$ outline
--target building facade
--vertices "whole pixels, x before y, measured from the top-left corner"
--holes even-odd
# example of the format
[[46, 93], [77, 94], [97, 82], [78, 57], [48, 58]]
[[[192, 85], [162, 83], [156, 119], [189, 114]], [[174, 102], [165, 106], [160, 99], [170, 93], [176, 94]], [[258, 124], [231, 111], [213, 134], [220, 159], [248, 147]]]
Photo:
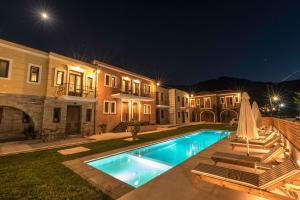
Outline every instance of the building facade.
[[174, 125], [187, 124], [191, 122], [221, 122], [228, 123], [233, 118], [238, 118], [240, 103], [240, 92], [232, 91], [202, 92], [193, 95], [178, 89], [159, 86], [155, 80], [139, 74], [95, 60], [91, 64], [51, 52], [44, 52], [0, 39], [0, 140], [15, 139], [24, 137], [23, 131], [31, 126], [39, 135], [49, 131], [55, 135], [70, 136], [85, 136], [100, 132], [100, 125], [107, 125], [107, 131], [119, 132], [124, 131], [131, 122], [142, 122], [146, 124], [170, 124]]
[[55, 134], [80, 135], [80, 136], [95, 133], [95, 127], [94, 116], [96, 105], [96, 92], [95, 88], [97, 71], [96, 66], [53, 53], [48, 53], [10, 42], [0, 39], [0, 139], [15, 139], [24, 137], [23, 131], [29, 127], [33, 127], [38, 136], [44, 130], [48, 130]]
[[170, 124], [177, 125], [190, 123], [190, 112], [189, 101], [190, 103], [189, 97], [189, 93], [186, 92], [178, 89], [172, 88], [173, 89], [169, 89], [169, 118]]
[[97, 90], [99, 91], [97, 98], [98, 105], [97, 110], [97, 118], [98, 124], [106, 124], [108, 131], [120, 132], [126, 130], [126, 124], [137, 121], [152, 124], [156, 124], [155, 110], [156, 81], [147, 77], [107, 64], [94, 59], [93, 64], [97, 65], [99, 69]]
[[241, 94], [239, 91], [225, 90], [224, 91], [208, 92], [201, 92], [191, 95], [190, 101], [190, 105], [192, 109], [192, 113], [191, 122], [210, 122], [214, 123], [217, 122], [228, 123], [234, 118], [238, 119], [239, 107], [240, 109]]
[[170, 108], [169, 89], [170, 88], [159, 86], [157, 87], [156, 96], [156, 123], [159, 124], [169, 124], [170, 122], [170, 115], [169, 117]]

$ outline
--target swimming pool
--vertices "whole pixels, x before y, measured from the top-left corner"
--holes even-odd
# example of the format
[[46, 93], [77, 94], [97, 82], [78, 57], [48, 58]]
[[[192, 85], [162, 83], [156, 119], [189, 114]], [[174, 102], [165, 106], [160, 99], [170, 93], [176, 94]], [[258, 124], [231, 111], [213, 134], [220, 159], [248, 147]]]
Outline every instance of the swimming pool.
[[92, 160], [85, 163], [124, 182], [136, 188], [142, 185], [189, 158], [223, 138], [228, 136], [229, 132], [225, 131], [218, 131], [207, 130], [175, 138], [173, 139], [135, 149], [130, 150], [105, 157]]

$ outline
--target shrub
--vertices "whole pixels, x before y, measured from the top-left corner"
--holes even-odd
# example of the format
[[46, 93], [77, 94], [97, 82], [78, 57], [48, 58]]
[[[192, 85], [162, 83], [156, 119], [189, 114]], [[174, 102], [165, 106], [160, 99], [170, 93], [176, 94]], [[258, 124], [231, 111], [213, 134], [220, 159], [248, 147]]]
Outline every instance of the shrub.
[[25, 135], [26, 139], [31, 139], [29, 138], [34, 139], [36, 138], [36, 131], [34, 129], [33, 125], [29, 125], [28, 127], [24, 129], [23, 134]]
[[140, 132], [140, 128], [141, 124], [140, 122], [134, 122], [133, 125], [134, 126], [132, 130], [131, 131], [132, 136], [133, 140], [137, 140], [139, 138], [137, 137], [139, 132]]
[[107, 131], [107, 124], [104, 123], [99, 125], [101, 133], [106, 133]]

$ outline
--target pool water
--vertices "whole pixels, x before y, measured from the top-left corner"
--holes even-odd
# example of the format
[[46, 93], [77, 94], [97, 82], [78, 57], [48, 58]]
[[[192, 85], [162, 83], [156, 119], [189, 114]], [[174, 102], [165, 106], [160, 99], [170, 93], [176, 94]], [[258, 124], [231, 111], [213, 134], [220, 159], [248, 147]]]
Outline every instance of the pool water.
[[218, 131], [207, 130], [184, 136], [147, 146], [135, 149], [90, 161], [87, 161], [87, 164], [112, 176], [136, 188], [142, 185], [189, 158], [195, 155], [199, 152], [223, 138], [228, 136], [229, 132], [225, 131]]

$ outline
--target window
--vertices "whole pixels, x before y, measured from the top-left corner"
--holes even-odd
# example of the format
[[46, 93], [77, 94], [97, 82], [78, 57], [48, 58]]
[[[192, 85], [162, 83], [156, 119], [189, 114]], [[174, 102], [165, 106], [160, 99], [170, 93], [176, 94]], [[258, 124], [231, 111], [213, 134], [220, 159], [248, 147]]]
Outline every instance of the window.
[[116, 102], [114, 101], [104, 101], [104, 108], [103, 113], [106, 114], [116, 114]]
[[239, 103], [239, 97], [237, 96], [235, 96], [235, 103]]
[[28, 69], [28, 73], [27, 82], [30, 83], [38, 83], [36, 84], [40, 83], [41, 77], [40, 78], [41, 74], [41, 68], [42, 70], [41, 66], [30, 64], [29, 63]]
[[177, 96], [177, 101], [180, 102], [180, 96]]
[[190, 102], [191, 106], [194, 107], [195, 105], [195, 100], [193, 98]]
[[188, 98], [186, 98], [186, 104], [188, 104]]
[[86, 112], [86, 122], [90, 122], [92, 118], [92, 109], [87, 109]]
[[93, 78], [89, 77], [87, 77], [87, 87], [89, 90], [93, 90]]
[[179, 111], [177, 114], [178, 118], [182, 117], [180, 116], [181, 114]]
[[105, 78], [104, 83], [105, 86], [110, 87], [110, 75], [109, 74], [105, 74]]
[[54, 108], [53, 111], [53, 122], [55, 123], [59, 123], [60, 122], [61, 114], [61, 108]]
[[30, 116], [28, 115], [24, 112], [23, 113], [23, 121], [22, 119], [23, 123], [30, 123]]
[[224, 98], [225, 97], [221, 97], [220, 99], [222, 105], [223, 104], [225, 103]]
[[200, 99], [197, 99], [197, 105], [200, 106]]
[[161, 117], [163, 120], [164, 116], [164, 110], [161, 110]]
[[186, 118], [190, 117], [189, 116], [189, 113], [187, 111], [186, 113]]
[[206, 97], [208, 98], [204, 98], [204, 108], [211, 108], [211, 101], [210, 97]]
[[108, 101], [104, 101], [104, 109], [103, 113], [105, 114], [109, 114], [109, 106], [110, 102]]
[[64, 71], [61, 71], [57, 70], [56, 73], [56, 85], [63, 85], [64, 83]]
[[161, 101], [164, 101], [164, 93], [161, 93]]
[[3, 107], [1, 108], [0, 106], [0, 125], [1, 123], [1, 122], [3, 118]]
[[10, 65], [11, 61], [9, 60], [4, 59], [0, 58], [0, 78], [8, 79], [10, 75]]
[[112, 87], [116, 88], [117, 86], [117, 77], [115, 76], [111, 76], [111, 87]]
[[110, 114], [116, 114], [116, 102], [112, 101], [111, 103], [110, 101], [110, 106], [111, 110], [110, 108]]
[[150, 94], [151, 90], [151, 89], [150, 85], [146, 84], [144, 84], [144, 94]]
[[151, 105], [149, 104], [144, 104], [144, 114], [151, 114]]

